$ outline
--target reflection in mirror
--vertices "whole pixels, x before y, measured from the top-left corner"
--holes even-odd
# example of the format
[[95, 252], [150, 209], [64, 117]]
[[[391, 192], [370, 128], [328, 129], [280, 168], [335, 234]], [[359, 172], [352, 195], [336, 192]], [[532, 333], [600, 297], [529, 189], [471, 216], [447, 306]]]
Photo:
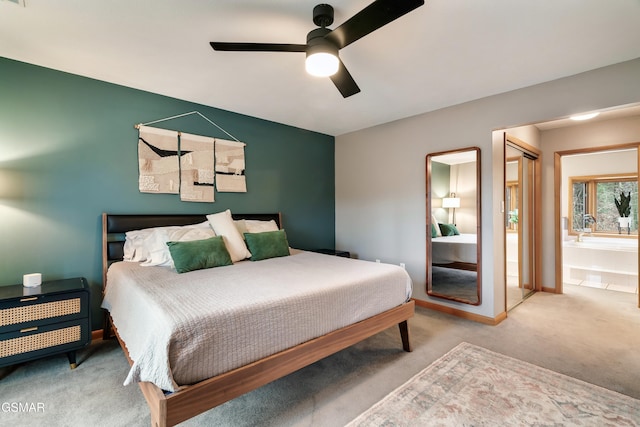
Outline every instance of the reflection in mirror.
[[427, 256], [427, 294], [433, 296], [479, 306], [481, 301], [480, 212], [480, 149], [475, 147], [452, 151], [429, 154], [426, 158], [427, 218], [426, 252]]

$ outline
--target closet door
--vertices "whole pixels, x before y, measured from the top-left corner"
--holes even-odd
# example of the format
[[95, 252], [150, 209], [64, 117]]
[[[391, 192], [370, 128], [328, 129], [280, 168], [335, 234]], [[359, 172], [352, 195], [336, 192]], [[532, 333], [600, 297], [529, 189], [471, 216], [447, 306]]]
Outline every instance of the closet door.
[[519, 304], [536, 290], [538, 279], [537, 261], [539, 257], [538, 239], [536, 239], [539, 214], [538, 197], [536, 197], [536, 187], [539, 183], [539, 164], [538, 153], [521, 141], [505, 135], [505, 220], [506, 234], [505, 250], [507, 272], [506, 295], [506, 309], [510, 310]]

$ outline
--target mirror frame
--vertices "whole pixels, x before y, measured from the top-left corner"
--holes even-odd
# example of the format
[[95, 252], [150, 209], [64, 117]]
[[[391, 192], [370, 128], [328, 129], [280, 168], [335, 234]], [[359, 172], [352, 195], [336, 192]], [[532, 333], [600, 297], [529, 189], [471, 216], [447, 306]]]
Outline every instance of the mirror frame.
[[[481, 304], [482, 287], [482, 283], [481, 230], [481, 152], [479, 147], [468, 147], [459, 149], [441, 152], [431, 153], [426, 156], [426, 219], [426, 275], [427, 295], [440, 298], [477, 306]], [[431, 177], [432, 169], [431, 164], [432, 158], [439, 156], [466, 152], [469, 151], [475, 151], [476, 155], [476, 228], [477, 241], [476, 246], [477, 297], [477, 301], [473, 301], [463, 298], [444, 294], [433, 291], [432, 286], [432, 239], [431, 235], [432, 211], [432, 200]]]

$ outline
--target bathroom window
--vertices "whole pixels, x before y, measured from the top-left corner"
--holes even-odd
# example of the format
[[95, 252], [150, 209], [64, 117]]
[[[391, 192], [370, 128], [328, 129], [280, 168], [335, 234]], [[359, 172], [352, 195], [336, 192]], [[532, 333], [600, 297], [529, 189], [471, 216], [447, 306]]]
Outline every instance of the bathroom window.
[[[572, 177], [569, 184], [571, 205], [569, 210], [571, 229], [572, 234], [584, 232], [607, 234], [637, 234], [638, 226], [638, 188], [637, 175], [627, 175], [579, 177]], [[631, 194], [630, 209], [630, 219], [628, 227], [620, 227], [619, 219], [620, 215], [614, 199], [619, 199], [622, 192], [626, 196]]]

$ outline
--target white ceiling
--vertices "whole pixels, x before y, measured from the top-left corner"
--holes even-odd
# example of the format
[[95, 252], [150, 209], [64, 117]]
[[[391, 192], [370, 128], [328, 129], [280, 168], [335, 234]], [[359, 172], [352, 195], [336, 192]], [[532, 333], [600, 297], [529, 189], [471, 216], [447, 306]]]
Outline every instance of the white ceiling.
[[[209, 41], [233, 41], [305, 43], [307, 33], [314, 28], [311, 9], [321, 0], [108, 0], [26, 0], [26, 8], [9, 1], [0, 1], [0, 56], [266, 119], [332, 135], [339, 135], [371, 126], [640, 57], [640, 0], [427, 0], [425, 5], [341, 50], [339, 54], [363, 92], [344, 100], [328, 78], [316, 78], [305, 74], [303, 53], [213, 52]], [[373, 0], [333, 0], [336, 27], [369, 4]]]

